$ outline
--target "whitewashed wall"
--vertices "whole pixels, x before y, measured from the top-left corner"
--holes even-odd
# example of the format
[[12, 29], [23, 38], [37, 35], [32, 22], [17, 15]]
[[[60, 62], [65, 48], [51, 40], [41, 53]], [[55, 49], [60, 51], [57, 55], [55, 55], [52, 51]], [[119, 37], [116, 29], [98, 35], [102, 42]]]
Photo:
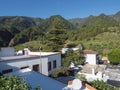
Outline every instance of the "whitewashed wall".
[[86, 76], [84, 77], [89, 81], [100, 80], [104, 79], [102, 77], [102, 72], [99, 72], [97, 75], [93, 74], [84, 73], [78, 72], [78, 74], [82, 74]]
[[[51, 61], [51, 69], [53, 70], [49, 71], [49, 75], [56, 69], [57, 69], [61, 67], [61, 55], [59, 54], [54, 54], [56, 55], [52, 55], [48, 56], [48, 60]], [[53, 69], [53, 62], [55, 59], [57, 64], [55, 69]]]
[[61, 52], [62, 50], [62, 54], [66, 53], [69, 49], [70, 48], [62, 48]]
[[[12, 60], [0, 62], [0, 72], [2, 72], [2, 70], [13, 69], [13, 71], [16, 71], [20, 69], [20, 68], [25, 66], [29, 66], [30, 69], [32, 69], [32, 66], [38, 64], [39, 64], [39, 69], [41, 73], [41, 67], [42, 69], [42, 74], [47, 75], [51, 74], [54, 70], [53, 67], [53, 61], [56, 60], [57, 64], [57, 68], [60, 68], [61, 66], [61, 55], [60, 54], [57, 54], [53, 55], [45, 56], [41, 57], [41, 60], [40, 57], [28, 58], [20, 60]], [[49, 73], [48, 70], [48, 62], [51, 61], [52, 66], [51, 69], [52, 69]], [[41, 65], [42, 62], [42, 67]]]
[[[32, 66], [38, 64], [40, 64], [40, 58], [33, 58], [29, 59], [31, 58], [27, 59], [17, 60], [12, 60], [1, 62], [0, 63], [0, 71], [3, 70], [9, 69], [13, 69], [13, 71], [17, 71], [18, 70], [22, 67], [27, 66], [29, 66], [30, 69], [32, 69]], [[42, 60], [48, 59], [46, 58], [42, 58]], [[40, 71], [40, 68], [39, 69]]]
[[86, 54], [85, 57], [85, 62], [89, 64], [94, 64], [95, 66], [96, 62], [96, 54]]

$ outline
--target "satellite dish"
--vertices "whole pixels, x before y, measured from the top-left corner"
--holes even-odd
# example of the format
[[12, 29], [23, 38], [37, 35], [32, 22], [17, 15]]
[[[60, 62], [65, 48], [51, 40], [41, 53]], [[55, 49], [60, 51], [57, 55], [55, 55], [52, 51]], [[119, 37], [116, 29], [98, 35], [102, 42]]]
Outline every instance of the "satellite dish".
[[73, 89], [77, 90], [81, 90], [80, 89], [82, 86], [82, 84], [80, 80], [78, 79], [74, 79], [72, 83], [72, 85]]

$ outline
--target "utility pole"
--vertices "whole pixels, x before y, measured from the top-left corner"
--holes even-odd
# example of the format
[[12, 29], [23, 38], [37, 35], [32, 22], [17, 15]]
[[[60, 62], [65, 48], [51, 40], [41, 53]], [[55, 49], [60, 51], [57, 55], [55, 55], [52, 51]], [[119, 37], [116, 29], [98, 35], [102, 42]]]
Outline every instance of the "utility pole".
[[40, 49], [39, 47], [40, 51], [40, 73], [42, 73], [42, 64], [41, 53], [42, 47], [41, 46], [41, 42], [40, 45]]
[[42, 73], [42, 57], [41, 59], [42, 53], [41, 55], [42, 49], [43, 38], [42, 34], [41, 37], [42, 39], [40, 39], [40, 43], [39, 46], [40, 44], [39, 50], [40, 48], [40, 73]]

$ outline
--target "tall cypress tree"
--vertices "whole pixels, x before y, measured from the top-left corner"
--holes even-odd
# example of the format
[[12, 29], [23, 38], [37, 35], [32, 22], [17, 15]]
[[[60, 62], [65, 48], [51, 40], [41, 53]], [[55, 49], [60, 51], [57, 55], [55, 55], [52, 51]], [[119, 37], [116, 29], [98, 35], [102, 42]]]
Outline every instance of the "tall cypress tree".
[[47, 40], [47, 47], [48, 47], [50, 51], [58, 51], [62, 48], [65, 41], [65, 30], [61, 30], [55, 29], [57, 30], [51, 30], [46, 34]]

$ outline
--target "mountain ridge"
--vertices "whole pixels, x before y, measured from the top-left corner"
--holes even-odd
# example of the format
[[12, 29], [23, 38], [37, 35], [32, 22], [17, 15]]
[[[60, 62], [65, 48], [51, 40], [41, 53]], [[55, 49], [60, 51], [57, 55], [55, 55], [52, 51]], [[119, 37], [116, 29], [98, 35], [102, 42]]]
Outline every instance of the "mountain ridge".
[[[54, 15], [49, 17], [45, 19], [40, 18], [36, 18], [21, 16], [0, 16], [0, 47], [10, 46], [14, 46], [31, 41], [38, 40], [42, 40], [41, 37], [41, 36], [43, 37], [44, 35], [44, 40], [46, 44], [47, 42], [46, 37], [48, 32], [51, 30], [62, 30], [65, 32], [66, 40], [64, 43], [73, 42], [79, 41], [79, 42], [83, 40], [89, 40], [92, 38], [96, 38], [94, 37], [105, 32], [117, 32], [119, 35], [120, 29], [119, 31], [120, 25], [120, 12], [119, 12], [113, 15], [109, 15], [101, 14], [98, 16], [94, 16], [90, 15], [89, 17], [83, 18], [77, 18], [68, 20], [63, 17], [59, 15]], [[5, 36], [6, 35], [8, 36]]]

